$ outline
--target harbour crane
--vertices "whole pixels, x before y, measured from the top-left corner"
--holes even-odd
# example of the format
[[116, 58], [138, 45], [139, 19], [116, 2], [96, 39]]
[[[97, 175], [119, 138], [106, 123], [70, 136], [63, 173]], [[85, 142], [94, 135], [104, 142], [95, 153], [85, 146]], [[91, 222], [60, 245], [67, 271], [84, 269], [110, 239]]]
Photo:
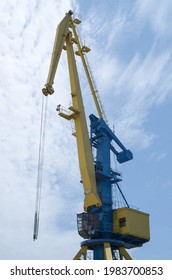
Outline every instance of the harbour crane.
[[[137, 210], [130, 207], [120, 187], [119, 183], [122, 179], [120, 173], [112, 168], [111, 159], [112, 154], [120, 164], [134, 159], [131, 151], [125, 147], [116, 135], [110, 128], [106, 119], [104, 112], [87, 60], [86, 55], [91, 49], [81, 43], [76, 26], [82, 22], [78, 17], [74, 18], [73, 11], [67, 12], [57, 28], [51, 60], [47, 81], [42, 91], [45, 98], [54, 93], [53, 85], [56, 72], [60, 57], [63, 49], [67, 52], [72, 104], [66, 112], [61, 105], [58, 105], [56, 110], [60, 116], [67, 120], [74, 120], [75, 128], [73, 134], [76, 138], [77, 147], [81, 180], [84, 191], [84, 203], [83, 212], [77, 215], [77, 225], [79, 235], [85, 240], [81, 242], [81, 247], [73, 259], [87, 259], [88, 253], [92, 251], [93, 259], [96, 260], [131, 259], [131, 257], [126, 249], [140, 247], [150, 239], [149, 224], [149, 214]], [[98, 117], [93, 114], [89, 115], [90, 123], [90, 137], [88, 130], [86, 117], [76, 63], [75, 58], [76, 55], [81, 58], [97, 111]], [[124, 207], [114, 208], [112, 189], [115, 185], [125, 202]], [[36, 240], [38, 234], [39, 212], [35, 211], [34, 236]], [[93, 149], [96, 155], [93, 158]], [[78, 50], [74, 50], [74, 44]], [[39, 189], [36, 196], [39, 197]], [[38, 202], [37, 209], [39, 208]]]

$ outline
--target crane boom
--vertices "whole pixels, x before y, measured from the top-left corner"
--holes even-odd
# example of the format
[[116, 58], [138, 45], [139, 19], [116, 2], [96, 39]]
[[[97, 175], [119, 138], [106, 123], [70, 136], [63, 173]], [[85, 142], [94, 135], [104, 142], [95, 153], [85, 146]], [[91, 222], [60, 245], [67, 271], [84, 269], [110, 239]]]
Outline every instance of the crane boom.
[[71, 15], [72, 13], [73, 12], [69, 11], [62, 20], [57, 27], [55, 39], [54, 44], [51, 61], [49, 69], [47, 81], [44, 88], [42, 90], [44, 95], [46, 96], [49, 94], [53, 94], [54, 91], [53, 86], [55, 76], [58, 64], [61, 54], [66, 38], [67, 35], [69, 31], [69, 23], [71, 19]]
[[59, 114], [63, 117], [69, 120], [74, 119], [75, 124], [77, 144], [79, 163], [85, 198], [84, 201], [84, 209], [87, 210], [91, 206], [95, 206], [100, 207], [102, 204], [100, 199], [96, 190], [96, 180], [94, 164], [89, 138], [88, 131], [85, 114], [82, 97], [76, 64], [74, 55], [73, 44], [73, 39], [72, 34], [69, 30], [70, 23], [72, 22], [72, 13], [70, 10], [63, 19], [58, 26], [56, 33], [53, 50], [47, 81], [45, 88], [42, 89], [44, 95], [53, 94], [54, 90], [52, 86], [54, 82], [54, 79], [60, 57], [62, 50], [64, 47], [64, 43], [66, 43], [66, 47], [68, 60], [69, 71], [71, 90], [72, 102], [72, 106], [69, 108], [71, 112], [71, 115]]
[[89, 206], [97, 205], [96, 206], [100, 207], [102, 203], [97, 193], [96, 188], [96, 181], [94, 163], [90, 144], [85, 114], [83, 103], [78, 75], [75, 60], [73, 48], [72, 43], [72, 36], [70, 32], [66, 39], [66, 44], [69, 70], [71, 89], [72, 100], [73, 106], [72, 111], [76, 112], [73, 116], [75, 123], [76, 135], [78, 151], [79, 162], [82, 180], [84, 188], [85, 199], [84, 202], [84, 208], [86, 211]]
[[89, 69], [86, 62], [85, 55], [84, 56], [85, 52], [91, 51], [90, 50], [89, 48], [85, 46], [81, 46], [78, 34], [77, 33], [74, 23], [72, 21], [71, 25], [73, 32], [75, 38], [77, 43], [78, 49], [79, 50], [75, 53], [80, 56], [83, 64], [86, 75], [90, 88], [94, 101], [99, 117], [105, 120], [105, 116], [103, 112], [103, 109], [98, 99], [96, 94], [97, 90], [96, 90], [92, 79], [90, 73]]

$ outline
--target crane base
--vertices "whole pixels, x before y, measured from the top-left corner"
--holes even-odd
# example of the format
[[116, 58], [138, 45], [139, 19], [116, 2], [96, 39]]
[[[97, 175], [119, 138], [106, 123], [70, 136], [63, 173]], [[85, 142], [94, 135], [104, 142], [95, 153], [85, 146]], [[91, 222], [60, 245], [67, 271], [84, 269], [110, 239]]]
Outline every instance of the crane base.
[[112, 242], [98, 239], [100, 240], [88, 240], [84, 242], [82, 242], [81, 247], [81, 248], [78, 252], [73, 259], [74, 260], [87, 260], [87, 252], [88, 250], [92, 250], [93, 251], [93, 255], [95, 260], [112, 260], [114, 259], [113, 255], [113, 251], [116, 250], [118, 250], [119, 254], [119, 259], [121, 260], [123, 259], [128, 260], [132, 260], [131, 256], [128, 253], [125, 248], [121, 246], [122, 247], [117, 246], [117, 244], [111, 241]]

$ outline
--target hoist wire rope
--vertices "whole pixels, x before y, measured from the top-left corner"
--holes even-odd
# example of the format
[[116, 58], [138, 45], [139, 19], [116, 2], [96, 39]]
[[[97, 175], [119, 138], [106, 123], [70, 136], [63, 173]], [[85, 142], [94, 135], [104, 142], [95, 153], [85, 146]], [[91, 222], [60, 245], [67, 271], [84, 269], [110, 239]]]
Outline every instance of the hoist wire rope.
[[118, 183], [116, 183], [118, 189], [120, 193], [122, 198], [124, 201], [127, 207], [130, 208], [130, 207], [121, 189]]
[[46, 123], [47, 113], [48, 95], [46, 98], [43, 94], [42, 99], [42, 105], [41, 116], [40, 135], [39, 149], [38, 160], [37, 179], [36, 197], [35, 206], [34, 225], [33, 240], [35, 241], [38, 237], [39, 222], [40, 214], [40, 205], [41, 199], [42, 181], [43, 174], [44, 156], [45, 139], [46, 129]]

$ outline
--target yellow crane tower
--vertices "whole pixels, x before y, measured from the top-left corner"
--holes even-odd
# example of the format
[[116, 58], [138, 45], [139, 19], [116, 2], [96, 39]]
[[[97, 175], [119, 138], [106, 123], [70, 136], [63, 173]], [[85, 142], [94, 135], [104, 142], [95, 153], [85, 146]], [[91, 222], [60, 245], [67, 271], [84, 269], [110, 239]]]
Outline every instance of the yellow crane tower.
[[[84, 212], [77, 215], [78, 233], [85, 239], [81, 244], [81, 248], [73, 259], [87, 259], [87, 250], [93, 251], [93, 259], [132, 259], [126, 250], [128, 249], [141, 246], [150, 239], [149, 226], [149, 214], [130, 208], [129, 204], [124, 196], [118, 183], [121, 181], [121, 174], [111, 168], [111, 152], [120, 164], [133, 159], [132, 151], [127, 150], [108, 125], [105, 116], [95, 84], [91, 74], [85, 54], [89, 52], [90, 48], [81, 44], [76, 28], [81, 22], [78, 18], [73, 18], [73, 12], [69, 11], [59, 24], [57, 28], [53, 50], [47, 81], [44, 88], [42, 90], [44, 98], [54, 93], [53, 84], [58, 64], [62, 50], [66, 50], [67, 54], [69, 72], [71, 91], [72, 104], [68, 109], [69, 113], [63, 110], [61, 104], [57, 108], [58, 114], [62, 117], [68, 120], [74, 120], [75, 126], [75, 131], [73, 134], [76, 138], [80, 170], [84, 192]], [[91, 129], [89, 137], [84, 107], [75, 58], [75, 55], [80, 55], [90, 88], [95, 104], [98, 113], [98, 117], [92, 114], [90, 115]], [[38, 232], [40, 200], [39, 202], [42, 167], [40, 167], [38, 179], [38, 183], [35, 218], [34, 229], [34, 240], [37, 239]], [[112, 187], [115, 185], [124, 200], [125, 207], [119, 208], [113, 208], [113, 202]], [[43, 151], [41, 154], [41, 147], [43, 147], [45, 135], [43, 134], [40, 144], [40, 149], [39, 160], [41, 161], [43, 157]], [[44, 119], [41, 129], [43, 132], [45, 125], [45, 117], [42, 112], [42, 124]], [[96, 149], [96, 159], [93, 158], [92, 149]], [[73, 44], [77, 45], [77, 51], [74, 51]]]

